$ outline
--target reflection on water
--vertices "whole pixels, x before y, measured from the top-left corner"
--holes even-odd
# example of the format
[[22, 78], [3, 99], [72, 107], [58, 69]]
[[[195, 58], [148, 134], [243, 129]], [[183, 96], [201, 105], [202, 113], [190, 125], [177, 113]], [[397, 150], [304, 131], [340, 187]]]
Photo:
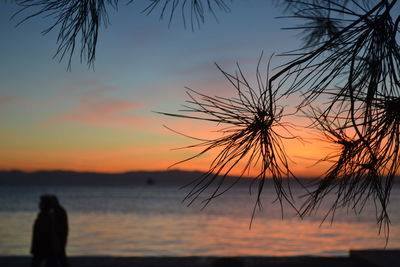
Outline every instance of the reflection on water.
[[[59, 196], [60, 200], [69, 213], [70, 229], [69, 243], [67, 249], [69, 255], [77, 255], [172, 256], [207, 255], [233, 256], [238, 255], [262, 255], [275, 256], [298, 255], [346, 255], [349, 249], [384, 248], [385, 238], [377, 234], [374, 209], [370, 205], [361, 216], [356, 216], [349, 212], [343, 211], [337, 215], [333, 225], [326, 223], [319, 227], [322, 214], [299, 220], [291, 209], [285, 209], [283, 221], [279, 205], [269, 205], [274, 199], [273, 189], [267, 189], [264, 195], [264, 209], [257, 214], [250, 231], [249, 224], [254, 198], [249, 197], [247, 188], [238, 188], [211, 203], [206, 209], [202, 210], [199, 204], [187, 208], [181, 201], [185, 193], [173, 187], [150, 187], [56, 187], [52, 188], [30, 187], [16, 187], [0, 188], [0, 255], [27, 255], [29, 251], [32, 224], [37, 212], [37, 203], [39, 195], [43, 193], [53, 193]], [[400, 248], [400, 208], [393, 206], [400, 201], [400, 188], [394, 187], [392, 197], [392, 224], [389, 248]]]

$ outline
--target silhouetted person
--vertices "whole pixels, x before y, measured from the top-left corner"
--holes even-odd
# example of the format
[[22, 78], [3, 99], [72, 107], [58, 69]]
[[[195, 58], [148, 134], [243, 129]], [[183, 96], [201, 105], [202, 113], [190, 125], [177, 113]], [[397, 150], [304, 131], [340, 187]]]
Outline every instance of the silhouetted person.
[[51, 204], [54, 215], [55, 223], [55, 228], [57, 236], [59, 243], [58, 259], [61, 267], [65, 267], [69, 266], [66, 256], [66, 247], [69, 228], [68, 227], [68, 219], [66, 210], [61, 206], [59, 202], [57, 197], [54, 195], [49, 196], [51, 200]]
[[58, 237], [56, 232], [55, 219], [54, 213], [52, 209], [52, 201], [50, 196], [46, 195], [42, 195], [40, 198], [39, 207], [40, 211], [34, 223], [33, 230], [31, 249], [31, 253], [33, 257], [31, 264], [31, 267], [37, 267], [41, 266], [42, 262], [46, 262], [46, 267], [59, 267], [58, 263], [59, 245]]

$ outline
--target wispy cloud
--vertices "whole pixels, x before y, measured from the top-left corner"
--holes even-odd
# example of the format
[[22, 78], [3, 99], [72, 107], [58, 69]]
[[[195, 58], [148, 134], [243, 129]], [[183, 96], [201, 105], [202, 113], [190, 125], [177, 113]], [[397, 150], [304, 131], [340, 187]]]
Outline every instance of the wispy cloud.
[[9, 104], [16, 103], [14, 102], [18, 99], [16, 97], [12, 96], [2, 96], [4, 97], [0, 97], [0, 106]]
[[53, 118], [48, 124], [52, 124], [62, 122], [77, 122], [91, 125], [104, 126], [126, 126], [131, 127], [143, 122], [145, 121], [134, 113], [144, 106], [134, 101], [108, 97], [104, 96], [104, 94], [115, 89], [107, 87], [108, 88], [99, 88], [95, 90], [92, 90], [82, 95], [78, 104], [74, 106], [68, 111]]
[[32, 100], [27, 99], [22, 97], [16, 96], [0, 96], [0, 107], [4, 107], [10, 105], [34, 105], [36, 102]]

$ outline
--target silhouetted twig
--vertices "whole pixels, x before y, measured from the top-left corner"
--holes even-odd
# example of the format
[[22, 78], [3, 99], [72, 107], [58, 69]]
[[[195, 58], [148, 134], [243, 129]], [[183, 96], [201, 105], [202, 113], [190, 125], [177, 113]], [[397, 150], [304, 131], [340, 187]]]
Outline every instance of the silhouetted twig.
[[72, 57], [78, 42], [80, 45], [80, 59], [87, 61], [89, 67], [93, 65], [95, 58], [97, 41], [101, 24], [107, 27], [108, 21], [107, 7], [117, 8], [118, 0], [52, 0], [48, 1], [40, 0], [16, 0], [16, 3], [22, 8], [13, 17], [17, 16], [28, 10], [35, 10], [31, 14], [24, 17], [18, 24], [18, 25], [34, 17], [42, 15], [46, 17], [51, 17], [55, 19], [54, 24], [42, 31], [42, 34], [46, 34], [56, 28], [59, 28], [58, 39], [57, 37], [58, 48], [54, 57], [59, 57], [61, 61], [67, 55], [68, 59], [68, 69], [70, 69]]
[[[198, 147], [202, 148], [201, 152], [176, 164], [194, 159], [206, 153], [217, 151], [217, 155], [212, 162], [208, 171], [191, 184], [193, 187], [186, 197], [190, 204], [195, 200], [212, 184], [216, 184], [214, 191], [205, 201], [205, 206], [214, 198], [222, 194], [231, 187], [234, 183], [226, 189], [221, 188], [227, 175], [235, 168], [242, 168], [238, 180], [253, 168], [257, 169], [258, 188], [256, 205], [253, 211], [253, 217], [257, 205], [261, 205], [260, 198], [266, 178], [272, 176], [279, 203], [286, 201], [294, 207], [288, 179], [283, 178], [295, 177], [289, 169], [288, 159], [284, 147], [283, 139], [292, 139], [297, 138], [290, 133], [291, 124], [281, 121], [285, 116], [283, 107], [277, 106], [276, 92], [267, 84], [268, 78], [263, 79], [258, 66], [256, 74], [258, 88], [254, 89], [247, 80], [238, 65], [238, 72], [234, 75], [227, 73], [217, 65], [219, 70], [236, 90], [237, 94], [236, 98], [213, 97], [188, 89], [189, 100], [184, 110], [185, 114], [175, 114], [160, 112], [162, 114], [182, 118], [214, 122], [223, 127], [219, 131], [222, 137], [204, 141], [184, 148], [191, 148]], [[286, 132], [286, 136], [282, 136], [282, 131]]]
[[[392, 116], [388, 114], [382, 116], [382, 123], [377, 123], [375, 128], [370, 130], [374, 132], [366, 134], [364, 138], [372, 138], [367, 140], [359, 139], [353, 128], [339, 123], [344, 121], [341, 116], [337, 116], [333, 119], [324, 117], [321, 112], [313, 109], [313, 116], [315, 120], [315, 127], [321, 130], [329, 142], [335, 144], [340, 152], [337, 154], [332, 154], [320, 160], [328, 162], [332, 164], [317, 184], [315, 189], [311, 191], [301, 210], [302, 216], [309, 214], [316, 210], [325, 199], [328, 194], [332, 194], [335, 200], [326, 214], [324, 221], [330, 214], [333, 221], [335, 213], [338, 208], [351, 208], [357, 214], [361, 212], [368, 200], [374, 201], [377, 213], [377, 221], [380, 229], [384, 227], [385, 236], [388, 238], [390, 221], [387, 209], [389, 202], [390, 191], [395, 173], [391, 172], [398, 170], [399, 164], [399, 118], [386, 119]], [[393, 112], [388, 110], [384, 110], [383, 108], [382, 112]]]
[[216, 9], [221, 10], [225, 12], [230, 12], [229, 4], [233, 0], [148, 0], [150, 2], [143, 12], [149, 14], [155, 11], [158, 7], [161, 9], [160, 18], [161, 19], [168, 15], [169, 23], [171, 23], [174, 16], [180, 10], [184, 25], [187, 26], [187, 18], [189, 17], [190, 24], [193, 31], [195, 26], [200, 27], [201, 24], [205, 22], [205, 17], [207, 12], [211, 14], [216, 18], [215, 11]]

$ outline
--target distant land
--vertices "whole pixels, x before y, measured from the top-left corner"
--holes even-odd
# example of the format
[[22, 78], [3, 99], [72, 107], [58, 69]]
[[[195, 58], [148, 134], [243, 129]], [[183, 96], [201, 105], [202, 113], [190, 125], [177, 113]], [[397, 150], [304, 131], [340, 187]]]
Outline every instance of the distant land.
[[[81, 185], [108, 185], [112, 186], [123, 185], [172, 185], [183, 186], [191, 182], [202, 175], [204, 173], [197, 171], [184, 171], [178, 170], [156, 171], [136, 171], [121, 173], [105, 173], [85, 172], [63, 171], [59, 171], [38, 171], [34, 172], [12, 171], [0, 171], [0, 186], [16, 186], [20, 185], [29, 186], [52, 185], [56, 186]], [[240, 183], [249, 185], [255, 178], [242, 178]], [[303, 178], [301, 180], [303, 184], [308, 184], [312, 182], [316, 179]], [[232, 181], [237, 178], [233, 176], [226, 178], [227, 182]], [[400, 181], [399, 177], [395, 177], [396, 184]], [[270, 184], [273, 180], [268, 179]]]
[[164, 171], [136, 171], [121, 173], [104, 173], [88, 172], [60, 171], [56, 170], [54, 171], [38, 171], [34, 172], [12, 171], [0, 171], [0, 186], [9, 185], [81, 185], [143, 185], [147, 184], [150, 185], [154, 184], [163, 185], [174, 184], [182, 186], [183, 185], [189, 183], [202, 174], [201, 172], [194, 172], [174, 170]]
[[[74, 185], [128, 185], [172, 185], [183, 186], [191, 182], [202, 175], [204, 173], [197, 171], [184, 171], [178, 170], [156, 171], [136, 171], [121, 173], [104, 173], [88, 172], [60, 171], [57, 170], [53, 171], [38, 171], [34, 172], [14, 171], [0, 171], [0, 186], [11, 185], [17, 186], [18, 185], [34, 186], [47, 185], [63, 186]], [[227, 180], [234, 179], [234, 177], [228, 177]], [[247, 179], [247, 182], [251, 181], [253, 179]]]

